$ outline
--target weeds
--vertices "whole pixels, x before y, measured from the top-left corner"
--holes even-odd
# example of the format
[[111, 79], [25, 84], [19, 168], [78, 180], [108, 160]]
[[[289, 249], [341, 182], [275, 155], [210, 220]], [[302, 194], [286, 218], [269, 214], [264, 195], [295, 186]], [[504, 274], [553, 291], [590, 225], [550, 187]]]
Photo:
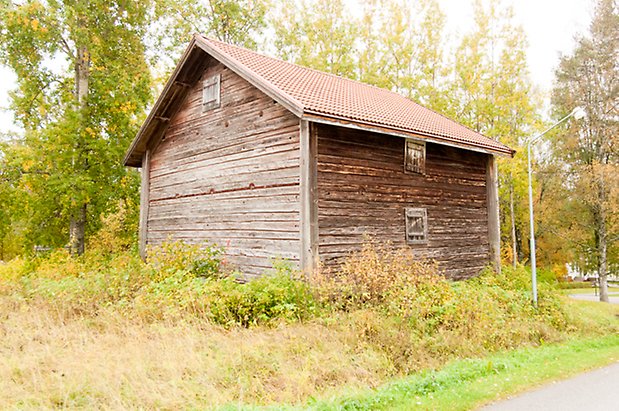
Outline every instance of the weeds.
[[[227, 266], [222, 249], [209, 244], [193, 245], [170, 243], [151, 250], [149, 264], [143, 263], [135, 253], [106, 251], [73, 258], [61, 250], [33, 260], [16, 260], [0, 266], [0, 305], [8, 317], [0, 331], [3, 337], [17, 332], [19, 323], [44, 338], [43, 346], [53, 346], [61, 358], [63, 349], [46, 330], [51, 329], [67, 338], [65, 326], [77, 327], [85, 337], [67, 343], [77, 351], [81, 340], [90, 348], [111, 354], [110, 347], [128, 344], [139, 359], [140, 344], [148, 350], [181, 349], [173, 340], [186, 341], [189, 352], [182, 353], [198, 365], [183, 363], [183, 369], [177, 367], [170, 353], [169, 364], [158, 364], [153, 358], [142, 358], [150, 368], [142, 370], [124, 369], [108, 373], [113, 381], [153, 374], [175, 379], [182, 386], [166, 387], [171, 396], [186, 395], [212, 399], [215, 392], [223, 392], [216, 402], [243, 401], [262, 404], [277, 401], [302, 401], [315, 394], [335, 390], [342, 385], [372, 386], [390, 377], [439, 366], [455, 358], [483, 356], [499, 350], [539, 345], [573, 336], [616, 333], [619, 329], [611, 307], [606, 314], [585, 304], [573, 304], [547, 284], [540, 284], [538, 310], [530, 305], [528, 274], [524, 268], [505, 268], [500, 275], [489, 271], [472, 280], [453, 282], [443, 277], [435, 263], [415, 260], [410, 253], [371, 243], [349, 257], [339, 271], [323, 271], [305, 281], [286, 261], [275, 261], [272, 270], [254, 281], [242, 284]], [[145, 393], [134, 393], [135, 386], [116, 386], [110, 395], [89, 370], [84, 371], [91, 378], [88, 387], [70, 393], [53, 389], [44, 403], [47, 407], [57, 395], [67, 406], [96, 405], [96, 396], [124, 398], [127, 402], [117, 404], [120, 409]], [[33, 374], [39, 365], [24, 368], [19, 365], [25, 358], [15, 350], [32, 336], [13, 336], [7, 350], [20, 358], [11, 362], [20, 376]], [[166, 406], [177, 408], [181, 403], [162, 398], [144, 405], [148, 408]], [[108, 347], [99, 346], [99, 333], [115, 342]], [[198, 376], [207, 368], [214, 382], [202, 382]], [[13, 370], [0, 368], [4, 381], [11, 381]], [[161, 347], [148, 349], [150, 337], [161, 340]], [[92, 354], [96, 365], [107, 357]], [[160, 335], [161, 330], [174, 334], [174, 338]], [[31, 325], [28, 319], [34, 315], [38, 322]], [[131, 368], [138, 365], [124, 357]], [[206, 390], [190, 388], [205, 384]], [[197, 349], [202, 358], [190, 353]], [[52, 369], [63, 368], [54, 362]], [[73, 370], [79, 374], [81, 365]]]

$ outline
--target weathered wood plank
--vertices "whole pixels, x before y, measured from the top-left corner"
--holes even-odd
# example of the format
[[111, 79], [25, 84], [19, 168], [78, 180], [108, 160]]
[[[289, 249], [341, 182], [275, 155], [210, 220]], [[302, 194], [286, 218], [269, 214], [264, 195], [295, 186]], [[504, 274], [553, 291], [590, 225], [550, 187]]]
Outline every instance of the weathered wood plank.
[[488, 220], [488, 239], [490, 246], [490, 259], [495, 268], [499, 273], [501, 268], [500, 239], [499, 201], [497, 167], [494, 156], [488, 155], [486, 174], [487, 182], [487, 198]]
[[[149, 244], [157, 244], [170, 238], [195, 243], [206, 241], [214, 242], [226, 248], [226, 257], [229, 263], [249, 276], [259, 275], [270, 266], [273, 257], [277, 255], [297, 263], [300, 258], [300, 229], [299, 180], [300, 150], [299, 119], [221, 64], [213, 62], [204, 71], [197, 82], [188, 88], [184, 103], [170, 120], [165, 135], [152, 155], [149, 177], [150, 205], [147, 222]], [[220, 107], [203, 113], [201, 104], [202, 80], [221, 73], [221, 90]]]
[[[336, 264], [353, 250], [360, 250], [367, 236], [384, 241], [389, 241], [396, 247], [409, 247], [418, 258], [435, 258], [450, 277], [459, 278], [474, 275], [487, 264], [489, 255], [486, 174], [486, 155], [429, 143], [426, 147], [426, 175], [404, 173], [404, 140], [378, 134], [319, 125], [318, 130], [318, 187], [319, 251], [322, 261], [328, 266]], [[422, 207], [427, 209], [428, 221], [428, 240], [426, 244], [407, 245], [405, 239], [405, 224], [404, 211], [405, 207]]]
[[301, 268], [307, 276], [312, 274], [318, 262], [318, 224], [317, 195], [316, 191], [317, 183], [317, 137], [313, 127], [305, 120], [300, 120], [300, 127], [300, 230], [301, 252]]
[[148, 231], [148, 222], [150, 199], [149, 195], [150, 191], [150, 160], [151, 154], [150, 149], [147, 149], [142, 159], [141, 176], [140, 206], [139, 225], [139, 253], [142, 259], [146, 259], [146, 251]]

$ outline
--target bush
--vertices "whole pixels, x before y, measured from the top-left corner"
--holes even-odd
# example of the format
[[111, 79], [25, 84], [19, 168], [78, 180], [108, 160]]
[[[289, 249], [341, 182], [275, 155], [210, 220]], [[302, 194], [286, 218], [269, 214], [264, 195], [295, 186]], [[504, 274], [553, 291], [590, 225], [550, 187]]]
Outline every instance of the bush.
[[150, 248], [148, 252], [148, 262], [155, 272], [159, 273], [158, 279], [164, 278], [168, 274], [177, 271], [185, 271], [197, 277], [201, 277], [205, 278], [223, 276], [225, 275], [225, 269], [223, 261], [224, 249], [218, 246], [207, 242], [195, 244], [189, 244], [179, 241], [168, 241], [156, 246]]
[[360, 251], [349, 255], [339, 272], [322, 272], [313, 280], [313, 287], [318, 301], [332, 310], [354, 311], [354, 327], [362, 331], [357, 337], [375, 346], [382, 347], [395, 368], [407, 372], [416, 368], [415, 360], [424, 354], [438, 358], [456, 355], [471, 355], [528, 344], [559, 339], [568, 328], [569, 321], [564, 304], [551, 285], [540, 283], [538, 309], [531, 305], [529, 273], [521, 266], [516, 269], [506, 268], [499, 275], [488, 269], [479, 276], [469, 280], [453, 282], [443, 276], [434, 262], [416, 260], [409, 249], [395, 250], [388, 245], [367, 243]]
[[[443, 276], [434, 262], [415, 259], [410, 250], [394, 250], [391, 246], [369, 243], [346, 259], [339, 270], [318, 272], [308, 284], [286, 261], [275, 261], [273, 271], [248, 283], [240, 283], [226, 265], [222, 248], [211, 244], [190, 245], [177, 242], [169, 242], [149, 250], [149, 263], [145, 265], [133, 251], [113, 254], [91, 252], [81, 258], [73, 258], [64, 251], [51, 252], [48, 256], [31, 260], [19, 260], [0, 266], [0, 291], [33, 301], [43, 301], [59, 308], [59, 312], [97, 315], [100, 310], [116, 310], [126, 315], [150, 321], [165, 319], [202, 318], [227, 327], [265, 325], [306, 320], [317, 316], [336, 317], [341, 313], [364, 312], [359, 318], [377, 318], [397, 325], [384, 332], [374, 326], [365, 327], [367, 338], [386, 338], [386, 346], [401, 337], [410, 342], [416, 339], [427, 343], [426, 349], [463, 350], [457, 343], [462, 337], [488, 349], [511, 347], [521, 343], [553, 340], [571, 325], [564, 303], [549, 284], [539, 283], [539, 308], [534, 310], [530, 302], [530, 281], [528, 272], [522, 267], [515, 269], [507, 267], [499, 274], [489, 271], [471, 280], [452, 282]], [[408, 342], [401, 349], [411, 350]]]
[[173, 269], [169, 275], [162, 277], [158, 271], [157, 278], [136, 294], [136, 309], [145, 317], [150, 319], [169, 318], [181, 318], [188, 315], [197, 316], [227, 327], [236, 326], [270, 325], [282, 322], [292, 322], [306, 319], [312, 316], [316, 308], [308, 285], [295, 277], [288, 265], [276, 262], [274, 272], [246, 283], [239, 282], [232, 276], [199, 276], [189, 270]]
[[240, 325], [246, 327], [251, 325], [268, 324], [279, 322], [292, 322], [306, 319], [312, 317], [316, 308], [309, 288], [306, 283], [293, 278], [286, 274], [279, 273], [272, 276], [264, 276], [244, 284], [239, 284], [228, 279], [211, 284], [206, 290], [210, 297], [205, 299], [208, 305], [209, 318], [215, 322], [224, 325]]
[[240, 283], [224, 264], [222, 248], [207, 243], [191, 245], [179, 242], [168, 242], [149, 250], [149, 262], [145, 265], [135, 253], [128, 252], [109, 254], [107, 247], [102, 253], [90, 252], [81, 257], [71, 257], [65, 250], [55, 251], [46, 256], [31, 260], [18, 260], [0, 266], [0, 292], [17, 295], [28, 300], [51, 304], [63, 315], [95, 315], [102, 310], [114, 309], [126, 315], [150, 321], [161, 319], [177, 320], [188, 317], [203, 318], [228, 327], [237, 325], [246, 327], [261, 324], [265, 325], [303, 320], [314, 315], [316, 307], [310, 288], [285, 261], [275, 261], [273, 271], [249, 283]]
[[429, 304], [436, 304], [441, 298], [440, 285], [445, 281], [435, 262], [415, 259], [410, 250], [406, 249], [395, 249], [389, 244], [382, 245], [377, 243], [367, 242], [360, 251], [352, 254], [345, 259], [341, 267], [336, 271], [324, 271], [316, 273], [312, 279], [312, 285], [320, 302], [336, 309], [350, 310], [370, 306], [377, 306], [386, 303], [397, 310], [405, 311], [409, 304], [411, 298], [419, 297], [421, 289], [428, 289]]

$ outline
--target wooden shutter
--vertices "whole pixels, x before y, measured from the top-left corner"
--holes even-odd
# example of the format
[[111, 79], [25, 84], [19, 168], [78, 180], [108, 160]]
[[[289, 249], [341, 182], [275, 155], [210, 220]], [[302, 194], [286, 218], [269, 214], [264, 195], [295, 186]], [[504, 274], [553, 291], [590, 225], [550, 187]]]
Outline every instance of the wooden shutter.
[[220, 107], [220, 73], [204, 80], [203, 84], [202, 107], [203, 112], [216, 108]]
[[407, 172], [423, 174], [425, 173], [425, 143], [421, 141], [417, 141], [408, 139], [405, 142], [405, 171]]
[[405, 208], [406, 234], [406, 240], [408, 244], [416, 244], [425, 243], [427, 240], [427, 212], [425, 208]]

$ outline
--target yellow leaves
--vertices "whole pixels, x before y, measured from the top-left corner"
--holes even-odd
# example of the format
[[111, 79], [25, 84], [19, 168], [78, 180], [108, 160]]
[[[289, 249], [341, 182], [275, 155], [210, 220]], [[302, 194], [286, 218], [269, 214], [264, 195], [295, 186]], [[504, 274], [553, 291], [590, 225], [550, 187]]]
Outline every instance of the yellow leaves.
[[40, 2], [36, 1], [25, 6], [25, 10], [30, 13], [33, 14], [40, 11], [43, 11], [44, 7], [43, 6]]
[[35, 32], [40, 32], [44, 34], [48, 32], [48, 28], [42, 25], [40, 20], [36, 17], [31, 17], [39, 10], [30, 8], [30, 9], [21, 10], [13, 12], [7, 13], [7, 20], [16, 24], [24, 27], [30, 29]]
[[34, 166], [34, 161], [32, 160], [26, 160], [22, 165], [23, 170], [27, 172], [28, 171]]
[[128, 101], [120, 104], [117, 110], [121, 113], [132, 113], [136, 108], [136, 104], [132, 102]]
[[91, 137], [95, 138], [97, 135], [96, 131], [89, 127], [86, 127], [85, 130], [86, 133]]

